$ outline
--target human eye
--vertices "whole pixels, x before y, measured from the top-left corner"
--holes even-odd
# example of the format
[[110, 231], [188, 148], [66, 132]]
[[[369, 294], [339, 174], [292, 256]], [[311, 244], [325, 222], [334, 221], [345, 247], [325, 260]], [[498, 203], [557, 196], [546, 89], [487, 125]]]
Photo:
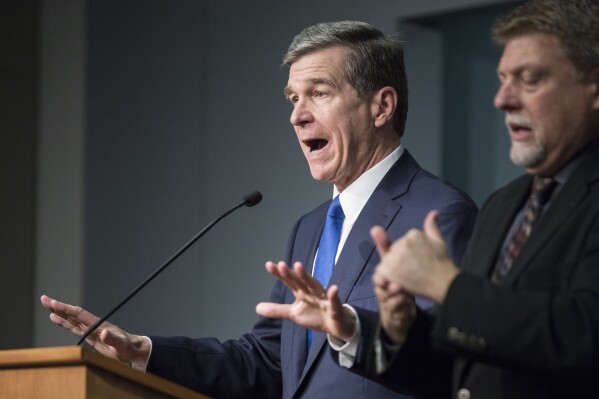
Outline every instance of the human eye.
[[326, 97], [328, 93], [324, 90], [320, 89], [315, 89], [313, 93], [314, 97], [318, 98], [322, 98]]
[[499, 82], [499, 83], [503, 83], [506, 78], [506, 73], [501, 71], [497, 71], [497, 78]]
[[522, 79], [522, 80], [524, 84], [529, 86], [533, 86], [539, 83], [539, 77], [535, 75], [530, 75], [532, 76], [524, 76]]
[[290, 92], [285, 92], [285, 96], [286, 100], [293, 104], [297, 103], [299, 100], [299, 99], [298, 95]]
[[533, 71], [525, 71], [521, 73], [520, 78], [521, 82], [526, 86], [533, 87], [537, 85], [541, 82], [542, 75], [540, 73]]
[[498, 86], [500, 86], [501, 87], [504, 83], [506, 79], [504, 74], [498, 74], [497, 76]]

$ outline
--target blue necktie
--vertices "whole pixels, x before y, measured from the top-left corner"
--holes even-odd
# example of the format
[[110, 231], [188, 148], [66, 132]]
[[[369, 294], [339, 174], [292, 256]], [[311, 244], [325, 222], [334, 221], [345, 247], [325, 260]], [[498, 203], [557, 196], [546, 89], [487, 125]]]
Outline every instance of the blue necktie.
[[[345, 216], [339, 200], [339, 195], [331, 203], [328, 210], [324, 228], [321, 236], [314, 268], [313, 277], [319, 281], [323, 287], [327, 287], [334, 267], [336, 254], [340, 239], [342, 227]], [[308, 351], [311, 344], [313, 331], [308, 329]]]

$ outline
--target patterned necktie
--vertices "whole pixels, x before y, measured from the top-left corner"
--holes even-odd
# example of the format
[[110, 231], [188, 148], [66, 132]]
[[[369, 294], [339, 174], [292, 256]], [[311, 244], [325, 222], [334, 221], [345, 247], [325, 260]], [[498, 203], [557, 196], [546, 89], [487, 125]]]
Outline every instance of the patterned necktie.
[[523, 245], [527, 239], [534, 225], [539, 218], [543, 208], [549, 199], [557, 183], [550, 177], [536, 177], [534, 184], [525, 209], [524, 216], [520, 224], [514, 233], [510, 241], [501, 254], [497, 262], [492, 278], [493, 281], [497, 282], [504, 278], [510, 269], [515, 258], [518, 256]]
[[[340, 240], [342, 227], [345, 216], [339, 200], [339, 195], [331, 203], [328, 210], [324, 228], [321, 236], [314, 268], [313, 277], [319, 281], [323, 287], [327, 287], [332, 273], [338, 246]], [[308, 349], [310, 348], [313, 332], [312, 330], [308, 330]]]

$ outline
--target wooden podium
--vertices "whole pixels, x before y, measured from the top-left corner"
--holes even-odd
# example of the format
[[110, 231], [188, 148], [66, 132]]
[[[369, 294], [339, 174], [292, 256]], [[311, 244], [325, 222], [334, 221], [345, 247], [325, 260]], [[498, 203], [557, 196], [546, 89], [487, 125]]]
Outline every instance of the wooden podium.
[[122, 399], [138, 398], [143, 399], [208, 399], [207, 397], [159, 377], [142, 373], [114, 360], [105, 357], [97, 353], [78, 346], [68, 346], [66, 347], [56, 347], [0, 351], [0, 399]]

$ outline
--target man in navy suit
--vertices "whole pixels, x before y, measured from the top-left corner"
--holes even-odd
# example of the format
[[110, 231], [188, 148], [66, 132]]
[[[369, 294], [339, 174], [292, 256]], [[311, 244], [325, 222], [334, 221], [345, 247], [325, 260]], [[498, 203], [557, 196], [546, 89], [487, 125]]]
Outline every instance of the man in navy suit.
[[[263, 305], [263, 314], [293, 319], [310, 327], [328, 331], [345, 341], [355, 338], [357, 349], [350, 354], [334, 351], [340, 363], [399, 391], [433, 399], [462, 399], [597, 398], [599, 389], [599, 0], [530, 0], [497, 22], [493, 31], [496, 41], [504, 47], [497, 70], [500, 83], [494, 105], [504, 113], [512, 145], [510, 155], [513, 162], [525, 168], [527, 173], [491, 195], [482, 208], [459, 270], [449, 257], [435, 218], [444, 211], [432, 213], [426, 218], [423, 231], [413, 230], [392, 245], [381, 227], [371, 232], [384, 257], [373, 276], [381, 312], [355, 308], [359, 319], [348, 319], [337, 301], [301, 270], [270, 269], [301, 296], [305, 307], [293, 314], [278, 305]], [[427, 297], [439, 305], [433, 313], [419, 311], [409, 293]], [[352, 337], [354, 325], [360, 325], [360, 332]]]
[[[289, 79], [284, 91], [293, 108], [290, 121], [315, 179], [332, 183], [345, 217], [337, 250], [337, 260], [329, 281], [340, 301], [367, 309], [377, 310], [377, 303], [371, 282], [374, 266], [380, 261], [368, 232], [373, 225], [384, 226], [390, 237], [398, 238], [411, 228], [420, 226], [427, 212], [436, 208], [442, 211], [441, 228], [456, 261], [460, 258], [470, 233], [477, 208], [466, 195], [422, 169], [401, 144], [407, 113], [407, 87], [402, 45], [368, 24], [357, 22], [337, 22], [320, 24], [307, 28], [294, 39], [284, 59], [284, 64], [289, 67]], [[339, 367], [327, 353], [326, 336], [316, 331], [308, 347], [307, 330], [287, 320], [261, 317], [251, 332], [235, 340], [220, 342], [215, 339], [193, 339], [182, 337], [144, 337], [128, 333], [106, 322], [87, 341], [102, 353], [214, 397], [257, 398], [328, 398], [335, 396], [346, 398], [400, 398], [404, 396]], [[285, 260], [276, 265], [270, 261], [266, 265], [268, 270], [305, 266], [306, 270], [312, 269], [330, 200], [298, 220], [291, 233]], [[51, 320], [79, 335], [98, 318], [84, 310], [43, 296], [42, 304], [51, 311]], [[271, 292], [271, 302], [294, 309], [301, 304], [280, 281]]]

